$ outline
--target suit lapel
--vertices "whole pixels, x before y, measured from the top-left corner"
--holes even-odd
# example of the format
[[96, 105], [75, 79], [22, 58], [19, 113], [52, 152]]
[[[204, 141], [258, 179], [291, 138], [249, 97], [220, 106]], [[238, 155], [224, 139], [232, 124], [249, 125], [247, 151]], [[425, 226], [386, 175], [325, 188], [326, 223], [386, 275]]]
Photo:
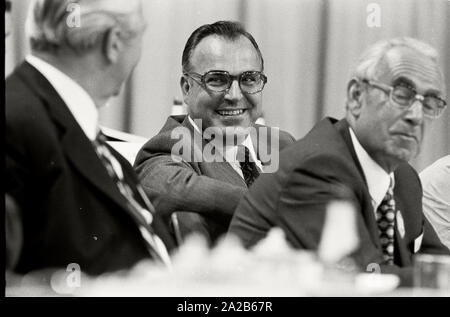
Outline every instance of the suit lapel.
[[18, 70], [19, 75], [36, 94], [42, 98], [49, 114], [52, 119], [59, 128], [62, 149], [68, 159], [77, 171], [85, 177], [87, 181], [93, 185], [114, 201], [124, 209], [127, 210], [125, 199], [122, 196], [97, 155], [92, 144], [83, 131], [59, 95], [43, 75], [28, 63], [23, 63]]
[[[394, 243], [395, 261], [397, 265], [404, 266], [411, 266], [411, 259], [407, 244], [405, 242], [405, 236], [401, 236], [399, 228], [399, 222], [404, 220], [399, 220], [399, 212], [401, 215], [401, 211], [404, 210], [404, 206], [401, 200], [395, 193], [395, 187], [394, 190], [394, 196], [396, 208], [395, 210], [396, 214], [395, 229], [395, 238]], [[404, 222], [403, 225], [403, 231], [404, 229]]]
[[80, 173], [91, 183], [114, 201], [124, 209], [128, 210], [125, 200], [116, 185], [108, 174], [100, 159], [98, 157], [89, 139], [85, 136], [83, 132], [77, 130], [82, 129], [77, 126], [76, 128], [69, 129], [63, 137], [62, 142], [62, 146], [67, 158]]
[[375, 217], [375, 212], [372, 205], [371, 201], [371, 197], [368, 189], [367, 184], [363, 170], [359, 161], [353, 145], [349, 130], [349, 123], [344, 119], [336, 123], [335, 126], [342, 136], [344, 141], [349, 149], [351, 156], [361, 177], [361, 182], [365, 185], [363, 186], [364, 196], [368, 198], [365, 202], [365, 206], [362, 206], [362, 212], [365, 223], [373, 242], [374, 242], [377, 247], [380, 247], [378, 228], [377, 223]]

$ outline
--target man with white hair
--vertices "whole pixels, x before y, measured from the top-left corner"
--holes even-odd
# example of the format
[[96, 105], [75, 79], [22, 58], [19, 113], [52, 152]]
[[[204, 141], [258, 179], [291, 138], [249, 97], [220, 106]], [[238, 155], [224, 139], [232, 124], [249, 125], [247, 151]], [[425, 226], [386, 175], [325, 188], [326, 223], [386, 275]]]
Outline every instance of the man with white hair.
[[404, 284], [410, 284], [413, 255], [418, 252], [423, 253], [450, 254], [449, 250], [441, 243], [422, 211], [422, 190], [417, 173], [408, 163], [419, 151], [425, 128], [435, 118], [439, 117], [446, 107], [444, 78], [438, 64], [436, 51], [425, 43], [409, 38], [398, 38], [380, 42], [369, 48], [360, 61], [348, 85], [345, 118], [339, 121], [332, 118], [326, 118], [318, 123], [306, 136], [281, 154], [279, 171], [274, 174], [261, 176], [237, 208], [230, 227], [230, 232], [240, 237], [246, 246], [251, 246], [264, 237], [269, 229], [274, 226], [282, 227], [290, 243], [295, 247], [314, 250], [318, 248], [324, 224], [326, 206], [333, 200], [348, 200], [355, 204], [359, 244], [352, 257], [362, 270], [371, 270], [378, 265], [383, 273], [396, 273], [400, 275]]
[[123, 157], [107, 145], [98, 125], [98, 109], [104, 105], [110, 97], [116, 95], [140, 58], [142, 37], [146, 24], [143, 17], [140, 0], [78, 0], [39, 0], [32, 3], [27, 22], [27, 30], [32, 53], [6, 80], [6, 193], [15, 201], [20, 212], [23, 231], [23, 243], [17, 265], [10, 269], [20, 273], [52, 267], [66, 267], [72, 263], [78, 264], [83, 272], [96, 274], [128, 268], [143, 259], [151, 258], [170, 264], [166, 247], [174, 246], [170, 234], [141, 189], [131, 167]]

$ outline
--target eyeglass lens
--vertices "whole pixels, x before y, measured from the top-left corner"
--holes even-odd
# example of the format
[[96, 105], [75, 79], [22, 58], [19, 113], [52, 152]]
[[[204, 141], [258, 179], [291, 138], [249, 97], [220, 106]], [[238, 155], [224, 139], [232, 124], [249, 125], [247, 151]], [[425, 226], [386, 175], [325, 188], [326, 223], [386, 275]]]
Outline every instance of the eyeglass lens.
[[230, 88], [233, 80], [238, 77], [239, 81], [240, 87], [244, 92], [253, 93], [259, 91], [263, 88], [264, 82], [262, 74], [258, 72], [245, 72], [238, 76], [232, 76], [225, 72], [209, 72], [204, 75], [204, 82], [206, 86], [210, 89], [214, 91], [224, 91]]
[[[405, 86], [400, 85], [393, 88], [392, 97], [399, 105], [405, 106], [409, 106], [415, 100], [416, 92], [412, 89]], [[442, 111], [445, 106], [444, 102], [436, 97], [430, 96], [425, 96], [422, 101], [424, 108], [425, 113], [433, 116], [437, 116]]]

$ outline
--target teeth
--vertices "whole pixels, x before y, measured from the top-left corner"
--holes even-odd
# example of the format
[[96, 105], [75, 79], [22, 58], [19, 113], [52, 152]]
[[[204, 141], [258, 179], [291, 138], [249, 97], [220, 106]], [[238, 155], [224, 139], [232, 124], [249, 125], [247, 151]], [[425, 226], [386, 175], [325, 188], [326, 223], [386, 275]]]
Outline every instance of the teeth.
[[244, 110], [240, 109], [242, 110], [225, 110], [217, 111], [220, 115], [225, 116], [232, 116], [239, 115], [244, 113]]

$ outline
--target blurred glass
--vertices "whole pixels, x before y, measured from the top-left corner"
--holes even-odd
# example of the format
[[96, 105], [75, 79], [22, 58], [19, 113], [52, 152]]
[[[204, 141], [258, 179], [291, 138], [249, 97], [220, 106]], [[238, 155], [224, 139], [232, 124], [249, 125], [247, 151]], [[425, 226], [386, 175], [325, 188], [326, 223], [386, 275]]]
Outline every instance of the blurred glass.
[[450, 292], [450, 256], [440, 255], [421, 254], [414, 257], [414, 288], [423, 288], [436, 289]]

